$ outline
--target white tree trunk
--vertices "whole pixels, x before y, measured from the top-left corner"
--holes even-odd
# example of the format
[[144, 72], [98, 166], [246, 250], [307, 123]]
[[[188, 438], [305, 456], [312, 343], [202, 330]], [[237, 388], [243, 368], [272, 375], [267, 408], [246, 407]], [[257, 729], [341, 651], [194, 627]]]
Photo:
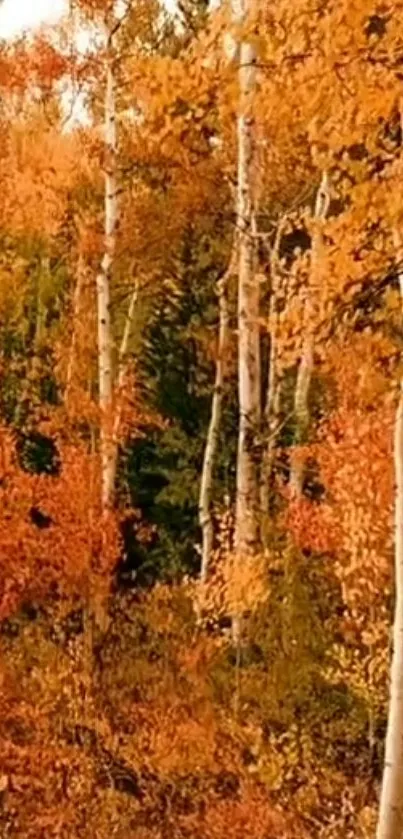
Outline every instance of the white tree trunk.
[[219, 280], [218, 285], [219, 328], [215, 380], [212, 402], [211, 413], [204, 454], [199, 497], [199, 522], [202, 534], [201, 583], [206, 583], [213, 546], [213, 524], [211, 512], [211, 502], [215, 464], [219, 441], [219, 436], [222, 412], [223, 392], [225, 377], [225, 357], [228, 340], [229, 321], [228, 300], [228, 286], [234, 270], [234, 250], [228, 270]]
[[[310, 422], [309, 405], [309, 396], [314, 366], [314, 336], [312, 326], [312, 289], [308, 289], [308, 293], [305, 311], [304, 326], [306, 333], [298, 369], [294, 400], [294, 414], [297, 431], [297, 437], [298, 443], [304, 443]], [[314, 213], [315, 227], [312, 240], [311, 259], [311, 280], [318, 281], [318, 271], [323, 243], [323, 223], [327, 217], [330, 199], [329, 193], [328, 174], [324, 172], [317, 194]], [[298, 457], [292, 465], [290, 480], [290, 486], [294, 495], [298, 497], [302, 494], [305, 466], [303, 460]]]
[[108, 467], [108, 480], [111, 486], [111, 497], [113, 498], [115, 487], [118, 461], [119, 445], [119, 440], [121, 428], [122, 414], [122, 389], [124, 388], [126, 371], [127, 367], [126, 362], [129, 346], [130, 337], [137, 303], [139, 290], [137, 282], [130, 298], [129, 305], [126, 317], [123, 334], [119, 350], [118, 361], [117, 379], [114, 397], [114, 410], [111, 445], [111, 452], [110, 461]]
[[107, 72], [106, 85], [104, 134], [106, 155], [105, 168], [105, 194], [104, 201], [105, 223], [105, 250], [100, 271], [97, 278], [98, 324], [99, 401], [101, 416], [101, 435], [100, 439], [102, 479], [102, 509], [107, 510], [113, 502], [114, 481], [114, 447], [111, 429], [113, 385], [111, 323], [110, 314], [110, 282], [113, 269], [116, 244], [116, 231], [118, 218], [116, 157], [117, 149], [115, 86], [110, 39], [108, 38]]
[[[261, 533], [262, 546], [267, 546], [268, 534], [268, 516], [270, 497], [270, 487], [272, 475], [274, 454], [279, 424], [281, 385], [278, 373], [278, 358], [275, 329], [272, 328], [269, 336], [270, 342], [269, 365], [266, 397], [264, 415], [264, 429], [267, 437], [263, 453], [261, 470], [260, 483]], [[279, 221], [270, 257], [270, 290], [269, 323], [273, 324], [276, 313], [276, 304], [278, 291], [279, 259], [279, 252], [282, 234], [287, 216], [283, 216]]]
[[[294, 403], [294, 414], [297, 430], [297, 443], [301, 444], [306, 441], [306, 435], [309, 425], [310, 418], [309, 407], [309, 395], [314, 366], [314, 342], [313, 338], [310, 334], [304, 341], [302, 356], [299, 363], [295, 390]], [[302, 459], [298, 457], [292, 464], [290, 479], [290, 484], [293, 494], [298, 497], [302, 494], [305, 469], [305, 465]]]
[[[239, 424], [235, 524], [235, 542], [237, 555], [241, 558], [254, 554], [258, 548], [259, 534], [259, 487], [257, 461], [255, 447], [256, 437], [259, 430], [261, 394], [260, 390], [259, 285], [256, 279], [255, 240], [253, 226], [254, 132], [253, 101], [256, 84], [256, 55], [254, 47], [244, 39], [239, 48], [239, 82], [240, 96], [238, 118], [238, 174], [237, 197], [238, 273], [238, 366]], [[234, 21], [242, 25], [246, 20], [252, 6], [251, 0], [233, 0]]]
[[[394, 452], [395, 481], [396, 485], [395, 496], [395, 614], [393, 634], [393, 652], [391, 672], [390, 698], [383, 777], [376, 839], [402, 839], [403, 835], [403, 380], [401, 380], [399, 398], [395, 423]], [[403, 258], [403, 249], [401, 237], [398, 231], [395, 231], [394, 238], [400, 265]], [[401, 301], [403, 310], [403, 272], [399, 276]]]

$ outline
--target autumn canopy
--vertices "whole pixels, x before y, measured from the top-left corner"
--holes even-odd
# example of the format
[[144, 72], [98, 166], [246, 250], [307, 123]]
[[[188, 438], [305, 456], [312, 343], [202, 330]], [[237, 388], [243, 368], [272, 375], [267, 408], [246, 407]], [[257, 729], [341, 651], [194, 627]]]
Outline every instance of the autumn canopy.
[[0, 44], [0, 836], [13, 839], [403, 839], [403, 0], [221, 0], [178, 0], [174, 9], [159, 0], [72, 0], [59, 22]]

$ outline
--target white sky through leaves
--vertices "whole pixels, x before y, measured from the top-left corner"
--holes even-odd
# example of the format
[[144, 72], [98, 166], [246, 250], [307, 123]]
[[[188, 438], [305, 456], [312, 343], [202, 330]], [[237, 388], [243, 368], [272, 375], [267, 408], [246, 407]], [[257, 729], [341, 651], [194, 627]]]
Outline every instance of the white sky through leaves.
[[6, 38], [17, 34], [23, 30], [37, 26], [42, 23], [55, 21], [62, 12], [64, 7], [64, 0], [3, 0], [0, 6], [0, 37]]
[[[33, 28], [44, 23], [51, 23], [56, 21], [66, 7], [66, 0], [4, 0], [0, 1], [0, 38], [6, 38], [14, 36], [23, 30]], [[166, 0], [167, 7], [174, 7], [174, 0]]]

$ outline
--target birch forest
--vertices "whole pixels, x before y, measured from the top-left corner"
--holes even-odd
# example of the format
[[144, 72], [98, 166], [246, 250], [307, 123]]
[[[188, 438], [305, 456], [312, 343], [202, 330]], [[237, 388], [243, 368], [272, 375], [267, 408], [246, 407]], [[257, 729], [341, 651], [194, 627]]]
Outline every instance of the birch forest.
[[69, 0], [58, 20], [0, 40], [0, 839], [403, 839], [403, 0]]

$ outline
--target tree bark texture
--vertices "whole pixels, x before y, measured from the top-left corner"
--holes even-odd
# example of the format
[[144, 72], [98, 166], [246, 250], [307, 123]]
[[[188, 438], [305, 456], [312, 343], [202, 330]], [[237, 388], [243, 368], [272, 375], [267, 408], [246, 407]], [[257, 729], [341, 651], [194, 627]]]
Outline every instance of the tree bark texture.
[[225, 357], [227, 348], [229, 327], [228, 292], [229, 283], [234, 271], [235, 263], [235, 252], [234, 250], [228, 269], [218, 282], [217, 290], [218, 294], [219, 322], [217, 355], [214, 387], [210, 419], [205, 446], [199, 497], [199, 522], [202, 534], [201, 583], [206, 582], [213, 548], [213, 540], [214, 534], [211, 507], [214, 473], [219, 442], [219, 438], [223, 404], [225, 375]]
[[99, 403], [101, 414], [101, 435], [100, 439], [102, 482], [102, 507], [105, 511], [112, 505], [114, 490], [114, 447], [111, 428], [113, 387], [112, 352], [111, 320], [110, 315], [110, 283], [113, 270], [116, 242], [116, 233], [118, 217], [116, 160], [117, 152], [115, 85], [113, 70], [111, 40], [108, 36], [106, 92], [105, 99], [104, 134], [106, 155], [105, 170], [104, 216], [105, 222], [105, 249], [101, 267], [97, 279], [98, 329], [99, 395]]
[[[312, 319], [313, 301], [312, 296], [315, 292], [316, 283], [319, 279], [318, 275], [323, 244], [323, 224], [327, 216], [329, 205], [329, 188], [327, 172], [324, 172], [316, 197], [314, 216], [315, 223], [311, 251], [311, 288], [308, 289], [305, 310], [304, 326], [306, 333], [303, 342], [302, 353], [298, 368], [294, 399], [294, 414], [297, 433], [295, 441], [299, 444], [305, 443], [310, 420], [309, 405], [309, 397], [314, 366], [314, 335]], [[291, 469], [290, 484], [293, 495], [297, 497], [302, 495], [305, 470], [304, 460], [298, 457], [294, 462]]]
[[[377, 839], [402, 839], [403, 835], [403, 380], [401, 380], [395, 423], [394, 448], [395, 487], [395, 516], [394, 520], [395, 552], [395, 612], [393, 634], [393, 651], [391, 671], [390, 696], [383, 776], [377, 832]], [[399, 265], [403, 265], [403, 245], [400, 233], [396, 229], [394, 236]], [[399, 278], [400, 292], [403, 313], [403, 272], [400, 268]]]
[[[259, 286], [256, 277], [256, 242], [253, 229], [254, 207], [254, 124], [253, 103], [256, 84], [256, 55], [253, 45], [243, 39], [239, 49], [239, 103], [237, 131], [238, 152], [237, 202], [238, 270], [238, 372], [239, 418], [235, 523], [235, 547], [239, 557], [251, 556], [257, 551], [259, 540], [259, 491], [258, 468], [255, 445], [260, 423], [261, 403], [260, 381]], [[241, 25], [245, 23], [252, 6], [251, 0], [233, 0], [234, 21]]]
[[270, 343], [269, 362], [266, 398], [264, 412], [264, 430], [266, 437], [262, 460], [260, 480], [261, 535], [262, 547], [267, 547], [269, 532], [268, 521], [270, 497], [270, 491], [273, 469], [273, 462], [277, 435], [280, 423], [279, 419], [281, 396], [281, 382], [278, 373], [278, 353], [275, 324], [279, 274], [279, 252], [282, 234], [286, 220], [286, 215], [279, 220], [270, 256], [270, 292], [269, 315], [270, 333], [269, 337]]

